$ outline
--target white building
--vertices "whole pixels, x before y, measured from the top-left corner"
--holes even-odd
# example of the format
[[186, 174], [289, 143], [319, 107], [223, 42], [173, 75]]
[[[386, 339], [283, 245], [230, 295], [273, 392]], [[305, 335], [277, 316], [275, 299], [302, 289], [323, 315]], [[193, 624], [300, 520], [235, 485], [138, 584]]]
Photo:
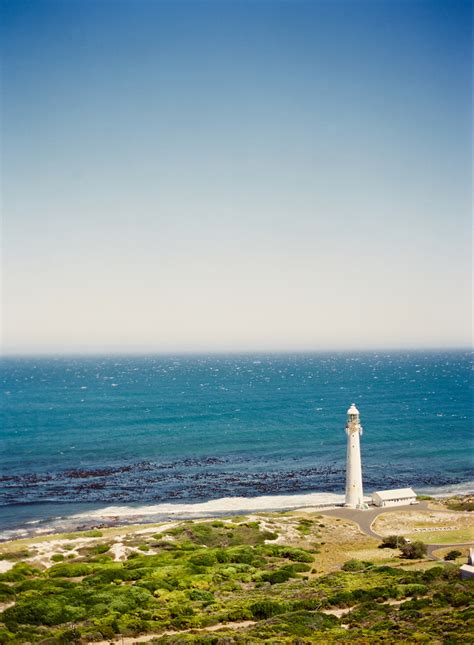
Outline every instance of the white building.
[[354, 403], [353, 403], [347, 412], [347, 422], [346, 426], [347, 442], [347, 457], [345, 506], [352, 508], [367, 508], [364, 503], [363, 494], [360, 446], [360, 436], [363, 432], [359, 417], [359, 412]]
[[415, 504], [417, 503], [416, 494], [412, 488], [402, 488], [400, 489], [396, 489], [379, 491], [372, 493], [372, 502], [375, 506], [382, 507], [386, 507], [404, 505]]
[[474, 578], [474, 549], [470, 547], [469, 551], [467, 564], [460, 566], [460, 573], [461, 579], [470, 579]]

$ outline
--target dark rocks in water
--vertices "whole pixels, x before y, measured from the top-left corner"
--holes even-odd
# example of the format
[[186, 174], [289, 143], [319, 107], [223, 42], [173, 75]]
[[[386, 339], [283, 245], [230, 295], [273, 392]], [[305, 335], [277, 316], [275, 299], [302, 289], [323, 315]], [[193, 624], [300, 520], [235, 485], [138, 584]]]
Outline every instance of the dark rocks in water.
[[76, 486], [76, 491], [95, 490], [100, 490], [106, 487], [106, 482], [100, 481], [102, 482], [93, 482], [85, 483], [77, 487]]
[[[34, 503], [43, 501], [105, 503], [147, 503], [159, 501], [182, 500], [193, 501], [232, 496], [245, 497], [270, 494], [301, 493], [312, 491], [342, 492], [345, 485], [345, 468], [343, 463], [335, 462], [325, 465], [307, 466], [307, 462], [298, 469], [295, 457], [290, 464], [277, 464], [271, 457], [261, 461], [257, 469], [239, 468], [239, 463], [248, 462], [254, 464], [254, 458], [241, 455], [235, 458], [207, 456], [160, 463], [145, 461], [114, 466], [109, 465], [98, 468], [76, 468], [53, 473], [31, 473], [1, 477], [0, 504], [16, 504], [21, 497], [22, 503]], [[388, 467], [382, 464], [366, 465], [364, 469], [364, 483], [366, 490], [405, 486], [439, 486], [459, 483], [455, 477], [450, 478], [444, 475], [404, 469], [402, 465], [393, 463]]]
[[90, 469], [74, 469], [63, 471], [61, 474], [65, 477], [73, 479], [84, 478], [104, 477], [114, 475], [120, 473], [132, 472], [134, 466], [128, 465], [116, 468], [108, 467], [104, 468]]

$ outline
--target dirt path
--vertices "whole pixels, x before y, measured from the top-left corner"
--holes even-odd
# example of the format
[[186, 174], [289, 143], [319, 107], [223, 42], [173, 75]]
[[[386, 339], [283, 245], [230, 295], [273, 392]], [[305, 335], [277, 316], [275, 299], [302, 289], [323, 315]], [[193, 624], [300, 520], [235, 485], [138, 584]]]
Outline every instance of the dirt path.
[[[91, 642], [87, 645], [108, 645], [115, 643], [122, 645], [131, 645], [148, 642], [168, 635], [177, 635], [192, 632], [213, 632], [222, 629], [241, 629], [255, 625], [258, 621], [243, 621], [231, 623], [220, 623], [206, 627], [200, 628], [193, 628], [181, 630], [169, 630], [158, 633], [147, 634], [142, 636], [130, 637], [120, 637], [113, 640], [108, 640], [96, 642]], [[349, 613], [356, 607], [354, 606], [350, 607], [330, 609], [321, 609], [316, 611], [340, 618]], [[400, 600], [390, 599], [382, 604], [393, 606], [397, 606], [412, 599], [411, 596]]]
[[8, 571], [14, 566], [15, 562], [11, 561], [3, 560], [4, 561], [0, 561], [0, 573], [4, 573]]
[[121, 645], [132, 645], [138, 643], [150, 642], [154, 639], [160, 638], [167, 635], [177, 635], [192, 632], [202, 632], [200, 631], [213, 632], [225, 628], [238, 629], [248, 627], [254, 625], [257, 621], [240, 621], [242, 622], [226, 623], [220, 623], [206, 627], [200, 628], [193, 628], [176, 631], [169, 630], [158, 633], [148, 634], [142, 636], [130, 637], [121, 637], [111, 640], [90, 642], [88, 645], [110, 645], [110, 643], [118, 643]]
[[[339, 618], [351, 612], [356, 606], [353, 606], [348, 608], [330, 609], [321, 609], [321, 613], [329, 614], [335, 616]], [[411, 597], [407, 597], [400, 600], [390, 599], [384, 602], [383, 605], [397, 606], [403, 603], [412, 599]]]

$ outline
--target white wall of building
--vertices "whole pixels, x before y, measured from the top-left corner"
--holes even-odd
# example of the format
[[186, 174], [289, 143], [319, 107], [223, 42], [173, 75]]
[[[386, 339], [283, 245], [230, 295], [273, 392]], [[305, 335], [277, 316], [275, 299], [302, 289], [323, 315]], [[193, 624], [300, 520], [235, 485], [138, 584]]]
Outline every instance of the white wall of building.
[[400, 490], [386, 491], [378, 491], [373, 493], [372, 498], [372, 502], [375, 506], [382, 507], [389, 507], [416, 504], [417, 502], [416, 494], [410, 489], [398, 489]]

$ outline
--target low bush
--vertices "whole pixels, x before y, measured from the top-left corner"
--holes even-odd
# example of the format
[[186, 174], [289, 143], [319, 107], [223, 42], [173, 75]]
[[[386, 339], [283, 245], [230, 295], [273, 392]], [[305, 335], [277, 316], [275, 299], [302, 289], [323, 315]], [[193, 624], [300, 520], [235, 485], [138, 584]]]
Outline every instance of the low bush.
[[461, 557], [462, 553], [461, 551], [457, 550], [450, 550], [444, 557], [445, 562], [446, 561], [450, 561], [455, 560], [460, 557]]
[[373, 567], [375, 565], [371, 562], [367, 561], [361, 561], [356, 559], [352, 559], [345, 562], [342, 567], [342, 570], [347, 571], [362, 571], [369, 568]]
[[18, 582], [24, 580], [29, 576], [36, 575], [41, 572], [28, 563], [18, 562], [8, 571], [0, 574], [0, 582]]
[[208, 591], [196, 589], [194, 589], [189, 592], [189, 599], [191, 600], [203, 602], [206, 605], [211, 603], [215, 601], [214, 594]]
[[277, 545], [266, 545], [260, 548], [260, 552], [267, 555], [271, 555], [276, 557], [288, 559], [292, 561], [301, 562], [312, 563], [314, 558], [311, 554], [304, 550], [292, 547]]
[[48, 575], [51, 577], [74, 577], [85, 576], [91, 573], [95, 570], [93, 565], [86, 563], [61, 563], [56, 565], [55, 565], [48, 570]]
[[407, 543], [406, 539], [402, 536], [396, 535], [389, 535], [391, 536], [384, 537], [381, 543], [378, 548], [391, 548], [393, 549], [400, 548]]
[[205, 567], [209, 567], [214, 565], [217, 561], [216, 554], [212, 551], [200, 551], [190, 556], [190, 563], [196, 566]]
[[285, 603], [269, 600], [261, 600], [250, 605], [249, 608], [252, 616], [257, 619], [264, 619], [269, 618], [278, 614], [282, 614], [288, 610], [288, 605]]
[[268, 582], [273, 585], [278, 584], [285, 582], [290, 578], [294, 576], [291, 571], [287, 569], [279, 569], [274, 571], [267, 573], [262, 576], [262, 579]]
[[93, 554], [98, 555], [103, 554], [109, 551], [110, 549], [110, 545], [106, 544], [98, 544], [91, 548], [90, 553]]
[[12, 587], [2, 582], [0, 582], [0, 602], [10, 601], [15, 596], [15, 592], [12, 588]]
[[401, 547], [401, 551], [404, 558], [409, 559], [421, 559], [426, 555], [427, 551], [427, 547], [422, 541], [416, 541], [405, 544]]

